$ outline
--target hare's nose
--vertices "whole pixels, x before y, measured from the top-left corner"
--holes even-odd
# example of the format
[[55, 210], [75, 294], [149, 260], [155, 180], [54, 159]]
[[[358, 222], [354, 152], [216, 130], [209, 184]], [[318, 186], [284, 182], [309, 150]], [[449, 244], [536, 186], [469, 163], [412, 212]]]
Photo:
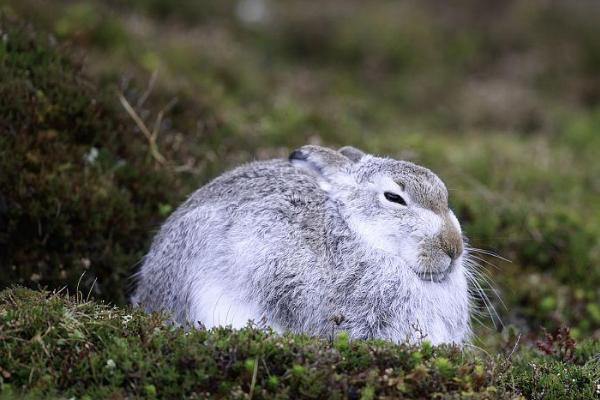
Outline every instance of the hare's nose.
[[458, 251], [457, 248], [453, 247], [444, 247], [445, 246], [442, 247], [444, 251], [451, 259], [453, 262], [459, 256], [461, 252]]
[[442, 228], [442, 230], [440, 233], [440, 242], [442, 250], [453, 260], [457, 259], [461, 255], [463, 251], [463, 243], [461, 235], [459, 231], [450, 221], [446, 221]]

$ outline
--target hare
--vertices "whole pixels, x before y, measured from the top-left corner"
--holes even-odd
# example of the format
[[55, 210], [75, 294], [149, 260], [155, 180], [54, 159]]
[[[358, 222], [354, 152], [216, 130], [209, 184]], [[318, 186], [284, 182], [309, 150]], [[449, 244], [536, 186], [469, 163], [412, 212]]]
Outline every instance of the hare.
[[292, 152], [289, 158], [252, 162], [221, 175], [191, 195], [164, 223], [136, 275], [137, 287], [131, 301], [149, 311], [166, 310], [177, 323], [191, 322], [210, 327], [218, 325], [245, 326], [250, 320], [278, 331], [303, 332], [316, 335], [329, 335], [336, 330], [346, 330], [351, 338], [381, 338], [399, 342], [462, 343], [470, 337], [470, 301], [462, 233], [459, 223], [448, 205], [448, 194], [444, 183], [430, 170], [409, 162], [372, 156], [350, 146], [336, 150], [308, 144]]

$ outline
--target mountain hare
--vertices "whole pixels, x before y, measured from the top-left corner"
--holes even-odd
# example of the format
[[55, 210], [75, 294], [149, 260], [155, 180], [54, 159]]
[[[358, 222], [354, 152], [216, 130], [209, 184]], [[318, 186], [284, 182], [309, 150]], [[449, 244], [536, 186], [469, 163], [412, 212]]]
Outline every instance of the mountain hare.
[[415, 342], [425, 339], [435, 344], [464, 342], [470, 335], [469, 312], [470, 306], [461, 227], [448, 205], [448, 192], [442, 181], [428, 169], [409, 162], [372, 156], [350, 146], [336, 150], [308, 144], [292, 152], [288, 160], [279, 159], [249, 163], [223, 174], [192, 194], [164, 223], [136, 275], [137, 285], [132, 301], [148, 310], [167, 310], [175, 321], [200, 323], [208, 327], [219, 325], [245, 326], [249, 320], [283, 331], [287, 330], [329, 336], [335, 330], [346, 330], [352, 338], [377, 338]]

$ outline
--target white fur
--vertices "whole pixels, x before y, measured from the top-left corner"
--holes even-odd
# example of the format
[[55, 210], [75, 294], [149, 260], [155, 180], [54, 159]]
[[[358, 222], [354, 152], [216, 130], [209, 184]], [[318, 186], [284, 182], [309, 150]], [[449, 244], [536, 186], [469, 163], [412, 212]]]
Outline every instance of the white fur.
[[[443, 218], [418, 204], [417, 197], [430, 195], [444, 207], [444, 184], [430, 171], [409, 163], [366, 156], [355, 162], [329, 149], [306, 145], [297, 155], [298, 160], [276, 160], [252, 163], [226, 173], [193, 194], [163, 225], [137, 276], [139, 284], [133, 299], [148, 310], [162, 309], [173, 312], [173, 320], [199, 322], [209, 327], [225, 325], [241, 328], [251, 319], [260, 326], [268, 325], [279, 331], [288, 330], [328, 336], [337, 329], [346, 329], [352, 338], [375, 337], [398, 341], [417, 342], [424, 338], [434, 343], [461, 343], [469, 337], [469, 303], [467, 281], [462, 261], [456, 260], [457, 265], [444, 280], [437, 282], [425, 280], [415, 272], [424, 265], [422, 252], [432, 265], [444, 261], [442, 249], [432, 248], [443, 225]], [[413, 183], [423, 179], [433, 192], [405, 190], [391, 178], [408, 174]], [[397, 193], [407, 201], [406, 206], [387, 201], [383, 194], [387, 191]], [[344, 318], [339, 324], [332, 322], [338, 314]], [[460, 228], [456, 219], [451, 213], [450, 220]]]
[[455, 229], [457, 229], [460, 234], [462, 235], [462, 231], [461, 226], [453, 211], [451, 210], [449, 210], [449, 215], [453, 225], [454, 225]]
[[442, 226], [443, 222], [441, 217], [437, 214], [430, 210], [426, 209], [422, 207], [416, 207], [416, 210], [421, 220], [421, 225], [419, 225], [419, 233], [424, 236], [433, 236], [440, 233]]
[[396, 243], [383, 231], [380, 228], [378, 221], [369, 221], [357, 216], [352, 216], [347, 219], [350, 228], [360, 236], [366, 244], [376, 249], [382, 250], [391, 253], [393, 253], [397, 251]]
[[244, 301], [229, 290], [223, 285], [227, 282], [219, 282], [212, 280], [194, 290], [194, 296], [191, 302], [190, 319], [195, 322], [200, 321], [208, 328], [219, 326], [231, 326], [238, 329], [245, 327], [249, 320], [259, 323], [261, 318], [258, 308], [251, 302]]

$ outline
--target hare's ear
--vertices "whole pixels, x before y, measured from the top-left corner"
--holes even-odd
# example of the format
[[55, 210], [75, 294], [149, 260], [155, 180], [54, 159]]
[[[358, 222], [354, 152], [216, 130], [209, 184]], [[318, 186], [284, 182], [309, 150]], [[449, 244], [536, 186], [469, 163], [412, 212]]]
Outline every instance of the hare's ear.
[[352, 164], [351, 160], [337, 151], [324, 147], [312, 145], [306, 145], [295, 150], [290, 154], [289, 159], [294, 165], [308, 169], [316, 173], [327, 180], [335, 174], [343, 171]]
[[341, 147], [338, 151], [339, 152], [355, 163], [361, 160], [366, 154], [365, 152], [352, 146], [343, 146], [345, 147]]

